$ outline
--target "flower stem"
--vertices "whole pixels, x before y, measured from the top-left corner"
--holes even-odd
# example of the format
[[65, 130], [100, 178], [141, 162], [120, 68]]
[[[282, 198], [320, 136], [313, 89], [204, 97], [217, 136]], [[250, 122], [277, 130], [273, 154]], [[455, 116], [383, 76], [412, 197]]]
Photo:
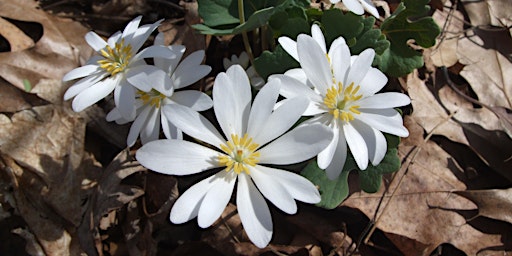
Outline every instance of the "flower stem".
[[[242, 33], [242, 34], [245, 50], [247, 53], [249, 57], [251, 64], [252, 65], [253, 65], [253, 61], [254, 59], [252, 51], [247, 34], [244, 30]], [[240, 22], [240, 24], [244, 24], [245, 22], [244, 5], [244, 1], [242, 0], [238, 0], [238, 10]]]

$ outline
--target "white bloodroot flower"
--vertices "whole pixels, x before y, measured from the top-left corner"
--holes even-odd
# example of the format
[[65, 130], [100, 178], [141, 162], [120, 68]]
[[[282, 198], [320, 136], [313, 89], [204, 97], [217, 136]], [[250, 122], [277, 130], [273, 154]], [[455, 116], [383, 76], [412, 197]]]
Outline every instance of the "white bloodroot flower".
[[410, 104], [410, 100], [408, 96], [402, 93], [390, 92], [376, 94], [387, 84], [387, 77], [379, 70], [371, 66], [375, 53], [373, 49], [366, 49], [358, 56], [351, 56], [349, 48], [340, 37], [330, 48], [326, 55], [325, 44], [320, 29], [312, 27], [313, 37], [303, 34], [299, 35], [296, 44], [290, 39], [279, 39], [283, 47], [292, 56], [296, 55], [302, 68], [289, 70], [283, 75], [272, 75], [269, 80], [277, 79], [281, 81], [281, 94], [287, 98], [306, 96], [310, 102], [308, 107], [304, 114], [314, 117], [306, 121], [302, 125], [321, 123], [328, 125], [334, 131], [334, 137], [328, 147], [319, 154], [317, 159], [319, 167], [326, 170], [326, 174], [331, 180], [338, 177], [345, 163], [347, 155], [347, 143], [358, 166], [362, 170], [366, 169], [369, 161], [375, 166], [381, 162], [387, 152], [387, 144], [383, 132], [403, 137], [408, 136], [408, 131], [403, 125], [403, 121], [399, 112], [393, 108]]
[[[127, 145], [130, 147], [134, 145], [140, 134], [142, 144], [159, 139], [160, 125], [166, 138], [171, 139], [182, 139], [182, 132], [165, 116], [174, 114], [168, 109], [162, 107], [169, 104], [177, 104], [189, 107], [195, 111], [203, 111], [212, 107], [213, 103], [210, 97], [202, 92], [194, 90], [186, 90], [174, 91], [188, 86], [196, 82], [205, 76], [211, 71], [211, 67], [207, 65], [200, 65], [206, 53], [202, 50], [198, 51], [192, 53], [180, 62], [185, 51], [185, 47], [181, 45], [167, 46], [176, 56], [176, 58], [170, 59], [154, 59], [155, 66], [167, 72], [167, 75], [163, 77], [154, 83], [152, 89], [147, 92], [141, 90], [137, 90], [136, 102], [137, 106], [137, 116], [130, 129], [127, 139]], [[118, 108], [114, 108], [107, 116], [107, 121], [115, 121], [119, 124], [123, 124], [130, 121], [123, 118]], [[163, 34], [159, 34], [155, 40], [155, 44], [159, 44], [163, 45]]]
[[255, 66], [249, 66], [250, 62], [248, 54], [244, 51], [243, 51], [238, 58], [234, 53], [231, 57], [231, 59], [225, 58], [223, 60], [223, 65], [226, 70], [231, 66], [237, 64], [241, 66], [245, 69], [248, 76], [250, 80], [250, 84], [256, 89], [260, 90], [265, 83], [265, 82], [262, 77], [259, 76], [254, 67]]
[[135, 116], [135, 98], [137, 89], [147, 92], [151, 90], [151, 83], [139, 83], [134, 81], [138, 76], [153, 81], [152, 77], [158, 78], [162, 76], [163, 71], [145, 63], [144, 58], [176, 58], [175, 54], [166, 47], [161, 45], [154, 45], [139, 51], [139, 50], [150, 35], [159, 25], [161, 21], [148, 25], [139, 26], [142, 17], [140, 16], [128, 23], [123, 32], [117, 32], [105, 41], [94, 32], [90, 32], [85, 35], [85, 40], [97, 53], [83, 66], [72, 70], [63, 77], [63, 82], [81, 78], [68, 89], [64, 95], [64, 101], [75, 97], [72, 103], [73, 111], [78, 112], [94, 104], [109, 94], [114, 90], [114, 103], [123, 117], [128, 120], [133, 120]]
[[251, 241], [260, 248], [265, 247], [272, 237], [273, 226], [269, 209], [265, 198], [287, 214], [294, 214], [297, 210], [296, 200], [308, 203], [318, 203], [320, 199], [319, 192], [311, 182], [298, 174], [262, 165], [262, 164], [283, 165], [301, 162], [317, 155], [332, 139], [332, 131], [322, 123], [299, 127], [287, 132], [299, 118], [308, 105], [308, 100], [300, 97], [285, 100], [278, 108], [274, 109], [279, 93], [280, 85], [278, 80], [267, 84], [259, 91], [251, 107], [251, 91], [248, 78], [242, 67], [236, 64], [217, 76], [213, 88], [214, 111], [224, 137], [206, 118], [186, 107], [174, 104], [165, 106], [175, 114], [167, 117], [185, 133], [198, 140], [211, 145], [211, 147], [182, 140], [159, 140], [148, 143], [137, 151], [136, 158], [144, 166], [156, 172], [172, 175], [188, 175], [219, 167], [224, 169], [190, 187], [175, 203], [170, 214], [170, 220], [177, 224], [186, 222], [197, 217], [199, 226], [205, 228], [213, 224], [219, 217], [230, 200], [236, 182], [238, 179], [236, 202], [243, 227]]
[[[371, 0], [342, 0], [343, 4], [352, 12], [358, 15], [362, 15], [365, 9], [367, 11], [371, 14], [377, 18], [379, 18], [379, 14], [377, 9], [376, 8], [373, 4]], [[341, 1], [339, 0], [330, 0], [331, 4], [335, 4]]]

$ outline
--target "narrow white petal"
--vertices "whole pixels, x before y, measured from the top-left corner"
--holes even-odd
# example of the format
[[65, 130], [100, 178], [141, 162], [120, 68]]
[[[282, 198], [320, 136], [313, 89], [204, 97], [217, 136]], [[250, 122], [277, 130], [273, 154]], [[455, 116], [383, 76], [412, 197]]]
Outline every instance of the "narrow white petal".
[[297, 97], [289, 99], [283, 100], [281, 105], [272, 113], [264, 124], [262, 129], [254, 134], [254, 141], [259, 144], [263, 145], [273, 140], [284, 133], [292, 127], [298, 120], [305, 110], [308, 105], [308, 100], [304, 97]]
[[107, 43], [98, 35], [94, 32], [91, 31], [86, 34], [85, 37], [86, 42], [97, 52], [106, 47]]
[[326, 148], [319, 153], [317, 159], [317, 161], [319, 168], [324, 169], [328, 167], [331, 162], [336, 150], [338, 144], [339, 134], [339, 129], [336, 125], [332, 127], [333, 134], [333, 138]]
[[157, 58], [172, 59], [177, 57], [177, 55], [166, 46], [160, 45], [153, 45], [146, 48], [145, 48], [135, 55], [131, 61], [131, 62], [135, 62], [139, 60], [141, 60], [145, 58]]
[[371, 0], [359, 0], [362, 5], [366, 11], [367, 11], [374, 16], [374, 17], [379, 18], [379, 14], [377, 9], [373, 4]]
[[150, 112], [148, 117], [145, 122], [144, 129], [142, 129], [140, 135], [142, 145], [143, 144], [145, 144], [151, 141], [157, 140], [159, 138], [160, 130], [160, 109], [154, 108], [155, 107], [150, 107]]
[[319, 91], [325, 93], [327, 89], [331, 87], [332, 81], [332, 77], [328, 60], [326, 54], [322, 51], [321, 47], [317, 44], [315, 40], [308, 36], [303, 34], [298, 36], [297, 43], [297, 48], [299, 56], [300, 63], [302, 68], [306, 74], [308, 78]]
[[355, 118], [380, 131], [402, 137], [407, 137], [409, 134], [408, 130], [403, 126], [403, 121], [401, 115], [396, 110], [392, 109], [365, 109], [365, 111], [358, 115], [354, 115]]
[[176, 126], [175, 126], [169, 121], [167, 119], [163, 113], [160, 114], [161, 118], [161, 121], [162, 129], [166, 138], [169, 139], [181, 139], [179, 138], [178, 137], [178, 130]]
[[100, 73], [97, 75], [93, 75], [82, 78], [70, 87], [68, 89], [63, 96], [64, 100], [68, 100], [77, 95], [91, 86], [103, 79], [107, 76], [107, 73]]
[[299, 57], [297, 51], [297, 43], [293, 40], [288, 37], [279, 37], [278, 40], [279, 43], [286, 52], [297, 61], [299, 61]]
[[355, 60], [352, 64], [346, 79], [346, 83], [344, 85], [348, 86], [349, 84], [353, 83], [356, 85], [360, 85], [361, 82], [371, 68], [372, 63], [375, 55], [374, 49], [368, 48], [362, 52]]
[[337, 38], [331, 43], [328, 54], [330, 56], [332, 56], [332, 50], [335, 49], [340, 46], [345, 45], [346, 47], [346, 42], [344, 38], [341, 36]]
[[174, 58], [169, 59], [163, 58], [154, 58], [154, 62], [155, 66], [171, 74], [173, 73], [182, 57], [186, 49], [185, 46], [181, 45], [172, 45], [170, 46], [166, 46], [177, 56]]
[[276, 102], [279, 95], [280, 85], [279, 81], [275, 80], [266, 84], [258, 93], [255, 97], [250, 113], [248, 123], [247, 133], [253, 136], [259, 133], [263, 128], [268, 119], [272, 113]]
[[325, 110], [320, 107], [323, 100], [321, 96], [313, 91], [310, 87], [296, 79], [293, 78], [287, 75], [274, 75], [269, 78], [269, 80], [276, 79], [280, 80], [281, 86], [280, 94], [287, 98], [301, 97], [305, 97], [309, 100], [308, 105], [306, 109], [303, 114], [307, 116], [314, 115], [325, 112]]
[[[337, 82], [342, 82], [342, 83], [346, 80], [350, 66], [350, 59], [351, 57], [349, 48], [346, 44], [342, 44], [334, 48], [331, 45], [330, 51], [331, 63], [334, 75]], [[347, 85], [343, 84], [343, 86], [349, 86]]]
[[202, 116], [197, 112], [187, 107], [176, 104], [170, 104], [162, 107], [163, 113], [169, 121], [173, 123], [177, 127], [190, 136], [205, 142], [213, 146], [218, 147], [226, 142], [224, 138], [219, 133], [215, 127], [206, 118]]
[[238, 178], [237, 195], [236, 201], [239, 214], [243, 226], [249, 238], [257, 247], [262, 248], [267, 246], [272, 236], [273, 228], [271, 216], [266, 201], [254, 185], [248, 176], [243, 173], [241, 173]]
[[345, 164], [348, 152], [347, 151], [347, 145], [345, 137], [343, 130], [340, 130], [339, 135], [338, 144], [337, 142], [336, 150], [332, 159], [328, 167], [325, 169], [327, 177], [331, 180], [337, 179], [341, 172], [342, 172], [344, 165]]
[[126, 74], [128, 83], [129, 83], [140, 90], [147, 92], [154, 88], [165, 88], [165, 90], [159, 91], [169, 97], [172, 93], [172, 89], [170, 85], [172, 83], [167, 73], [160, 69], [154, 66], [148, 65], [141, 65], [129, 69]]
[[216, 181], [218, 176], [214, 175], [206, 179], [205, 179], [194, 185], [187, 190], [177, 199], [172, 208], [170, 214], [170, 221], [176, 224], [181, 224], [186, 222], [198, 216], [198, 213], [201, 205], [206, 194], [209, 190], [215, 183], [215, 179]]
[[223, 170], [219, 172], [215, 175], [216, 179], [212, 181], [215, 184], [209, 189], [202, 202], [198, 214], [198, 225], [203, 228], [206, 228], [212, 225], [221, 215], [223, 211], [229, 202], [237, 179], [237, 177], [235, 173], [231, 171], [227, 172]]
[[171, 77], [177, 89], [185, 87], [190, 85], [196, 82], [200, 79], [206, 76], [211, 71], [211, 67], [207, 65], [203, 65], [199, 64], [203, 61], [205, 54], [203, 50], [194, 52], [185, 58], [176, 68], [174, 72]]
[[[295, 173], [283, 170], [258, 165], [257, 168], [259, 173], [265, 174], [265, 179], [270, 179], [274, 180], [286, 189], [289, 194], [295, 199], [303, 202], [310, 203], [316, 203], [320, 202], [321, 198], [318, 189], [307, 179]], [[265, 196], [269, 200], [274, 195]], [[251, 177], [253, 177], [253, 173], [251, 171]], [[256, 185], [259, 183], [255, 181]]]
[[259, 150], [260, 154], [260, 163], [277, 164], [288, 164], [297, 163], [306, 160], [315, 156], [327, 146], [332, 139], [333, 134], [330, 128], [320, 124], [313, 124], [306, 126], [300, 126], [287, 133]]
[[141, 14], [140, 16], [138, 16], [129, 22], [123, 31], [122, 36], [123, 38], [127, 38], [127, 40], [132, 40], [130, 39], [134, 36], [133, 35], [138, 28], [141, 20], [142, 18]]
[[327, 53], [326, 47], [325, 40], [323, 33], [319, 26], [317, 24], [313, 24], [311, 28], [311, 33], [312, 37], [317, 43], [321, 48], [324, 53]]
[[356, 130], [352, 123], [348, 123], [342, 126], [345, 134], [348, 146], [360, 170], [364, 170], [368, 167], [368, 150], [364, 139], [361, 135], [358, 130]]
[[96, 64], [91, 64], [76, 68], [70, 71], [63, 76], [62, 80], [64, 81], [68, 81], [83, 77], [88, 76], [96, 72], [102, 71], [101, 70], [101, 68]]
[[172, 175], [187, 175], [196, 173], [211, 169], [219, 166], [217, 159], [220, 153], [208, 148], [191, 142], [180, 140], [155, 140], [144, 145], [139, 149], [137, 151], [136, 158], [144, 167], [160, 173]]
[[273, 203], [273, 204], [284, 212], [290, 214], [295, 214], [297, 210], [297, 206], [294, 199], [291, 195], [279, 182], [266, 172], [260, 171], [260, 167], [262, 169], [266, 168], [258, 165], [254, 167], [250, 167], [250, 176], [263, 196]]
[[124, 81], [126, 80], [121, 80], [114, 90], [114, 101], [116, 106], [119, 110], [124, 119], [130, 120], [134, 120], [136, 113], [136, 111], [135, 88], [129, 84]]
[[132, 46], [132, 51], [137, 52], [155, 29], [158, 27], [163, 20], [160, 20], [152, 24], [150, 24], [144, 25], [140, 27], [134, 32], [132, 38], [128, 40]]
[[113, 91], [116, 86], [116, 79], [108, 78], [104, 80], [96, 83], [92, 85], [88, 88], [84, 90], [77, 95], [72, 102], [72, 107], [75, 112], [79, 112], [92, 105], [102, 99]]
[[219, 124], [227, 138], [232, 134], [237, 134], [242, 136], [246, 129], [251, 106], [252, 95], [248, 77], [243, 69], [240, 65], [233, 65], [224, 73], [220, 73], [215, 80], [213, 89], [214, 111]]
[[181, 91], [176, 92], [171, 96], [171, 100], [178, 104], [186, 106], [196, 111], [203, 111], [209, 109], [213, 106], [213, 102], [211, 98], [207, 95], [205, 93], [193, 90], [187, 90]]
[[[124, 120], [121, 115], [118, 109], [117, 108], [113, 108], [106, 116], [106, 120], [109, 122], [114, 121], [117, 123], [117, 120]], [[119, 122], [118, 124], [120, 124]]]
[[120, 42], [122, 36], [122, 32], [118, 31], [117, 31], [107, 39], [107, 43], [110, 47], [115, 48], [115, 44], [119, 42]]
[[285, 72], [284, 75], [291, 77], [297, 80], [311, 88], [314, 88], [311, 83], [310, 84], [306, 74], [302, 68], [294, 68]]
[[384, 93], [380, 93], [362, 99], [357, 102], [361, 109], [370, 108], [376, 109], [380, 109], [393, 108], [403, 106], [410, 104], [410, 98], [406, 95], [401, 93], [393, 92], [388, 92]]
[[364, 10], [362, 6], [358, 1], [359, 0], [343, 0], [343, 4], [352, 12], [358, 15], [362, 15], [364, 12]]
[[142, 110], [131, 125], [127, 138], [127, 145], [128, 147], [132, 147], [135, 143], [143, 127], [146, 123], [146, 121], [151, 110], [151, 107], [147, 106], [144, 106]]
[[386, 84], [388, 80], [388, 79], [384, 73], [383, 73], [379, 70], [375, 68], [370, 68], [370, 69], [366, 74], [366, 75], [360, 83], [361, 88], [360, 89], [360, 93], [365, 96], [369, 96], [373, 95], [382, 89]]
[[368, 156], [371, 162], [375, 166], [381, 162], [385, 155], [387, 150], [387, 143], [385, 138], [383, 134], [379, 131], [357, 120], [353, 120], [351, 123], [362, 136], [366, 144], [368, 151]]

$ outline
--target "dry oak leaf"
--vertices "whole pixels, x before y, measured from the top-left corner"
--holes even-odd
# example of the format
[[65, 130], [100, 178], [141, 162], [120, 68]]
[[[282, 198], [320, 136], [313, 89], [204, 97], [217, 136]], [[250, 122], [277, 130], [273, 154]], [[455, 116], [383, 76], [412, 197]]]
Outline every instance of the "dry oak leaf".
[[461, 0], [462, 3], [469, 17], [470, 21], [473, 26], [487, 26], [492, 25], [492, 26], [508, 28], [512, 36], [512, 29], [509, 28], [512, 26], [512, 16], [510, 15], [512, 12], [512, 6], [509, 0], [485, 0], [481, 1], [465, 0]]
[[436, 40], [436, 45], [432, 48], [425, 51], [427, 52], [431, 52], [430, 57], [434, 65], [438, 67], [444, 66], [449, 67], [457, 63], [458, 60], [457, 51], [459, 37], [458, 34], [463, 32], [464, 19], [463, 14], [459, 11], [452, 9], [451, 2], [447, 1], [444, 8], [441, 10], [436, 10], [432, 16], [434, 20], [443, 30], [441, 35]]
[[501, 220], [512, 224], [512, 188], [507, 189], [500, 189], [478, 190], [458, 191], [456, 193], [469, 199], [478, 205], [478, 215], [488, 217], [494, 219]]
[[[87, 44], [84, 39], [87, 29], [78, 23], [70, 20], [52, 16], [38, 8], [37, 1], [26, 0], [14, 1], [0, 0], [0, 17], [7, 18], [24, 22], [31, 22], [40, 24], [43, 30], [41, 38], [31, 46], [20, 51], [0, 52], [0, 77], [24, 91], [24, 80], [28, 81], [38, 96], [53, 103], [60, 103], [62, 98], [63, 93], [66, 89], [64, 85], [60, 82], [62, 77], [65, 73], [86, 61], [92, 53], [92, 49]], [[5, 33], [5, 27], [0, 27], [1, 33]], [[22, 33], [17, 33], [18, 36], [22, 36]]]
[[[404, 253], [411, 255], [428, 255], [441, 244], [448, 243], [463, 251], [468, 255], [475, 255], [485, 248], [502, 246], [502, 234], [490, 234], [484, 233], [467, 223], [465, 217], [458, 213], [446, 209], [474, 210], [476, 206], [473, 202], [452, 192], [466, 189], [466, 185], [457, 179], [454, 173], [460, 172], [454, 159], [446, 152], [433, 142], [428, 140], [416, 146], [406, 140], [421, 141], [421, 138], [412, 138], [408, 137], [399, 147], [399, 155], [403, 162], [403, 168], [395, 175], [402, 176], [407, 169], [406, 175], [392, 198], [386, 193], [383, 205], [389, 205], [384, 212], [379, 212], [376, 226], [387, 234], [390, 239], [397, 240], [399, 236], [405, 237], [417, 241], [415, 248], [407, 244], [396, 243], [395, 245]], [[363, 192], [353, 193], [342, 205], [359, 209], [369, 217], [373, 218], [384, 189], [374, 194], [367, 194]], [[395, 178], [393, 183], [389, 185], [389, 191], [396, 189], [399, 178]], [[407, 120], [409, 127], [418, 124]], [[410, 136], [423, 136], [415, 133]], [[411, 247], [418, 251], [411, 252]]]

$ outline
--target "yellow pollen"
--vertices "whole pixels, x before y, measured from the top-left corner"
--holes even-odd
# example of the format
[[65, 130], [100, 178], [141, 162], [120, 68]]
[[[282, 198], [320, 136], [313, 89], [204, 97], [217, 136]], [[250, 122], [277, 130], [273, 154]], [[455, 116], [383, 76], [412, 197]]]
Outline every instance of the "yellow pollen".
[[255, 152], [259, 145], [252, 142], [252, 138], [249, 138], [247, 134], [240, 138], [237, 134], [232, 134], [230, 140], [224, 144], [219, 145], [221, 149], [225, 154], [218, 155], [218, 162], [222, 165], [226, 166], [225, 171], [229, 171], [234, 170], [235, 173], [240, 174], [243, 170], [246, 174], [250, 174], [248, 166], [255, 166], [259, 162], [260, 152]]
[[124, 46], [124, 39], [122, 39], [120, 43], [115, 43], [114, 49], [108, 45], [103, 49], [99, 53], [105, 58], [98, 61], [98, 65], [99, 64], [101, 68], [105, 70], [113, 76], [120, 72], [124, 71], [132, 57], [132, 49], [130, 44]]
[[154, 89], [150, 90], [152, 91], [146, 92], [139, 90], [137, 92], [137, 97], [142, 101], [144, 105], [151, 105], [157, 108], [161, 107], [162, 100], [167, 97], [163, 94]]
[[354, 114], [360, 114], [359, 105], [354, 105], [354, 103], [361, 99], [364, 96], [361, 94], [357, 95], [360, 88], [360, 85], [354, 87], [354, 83], [352, 83], [347, 87], [345, 89], [340, 81], [337, 86], [335, 85], [328, 89], [323, 101], [325, 105], [329, 110], [329, 113], [333, 115], [334, 119], [339, 119], [343, 121], [348, 122], [354, 120]]

